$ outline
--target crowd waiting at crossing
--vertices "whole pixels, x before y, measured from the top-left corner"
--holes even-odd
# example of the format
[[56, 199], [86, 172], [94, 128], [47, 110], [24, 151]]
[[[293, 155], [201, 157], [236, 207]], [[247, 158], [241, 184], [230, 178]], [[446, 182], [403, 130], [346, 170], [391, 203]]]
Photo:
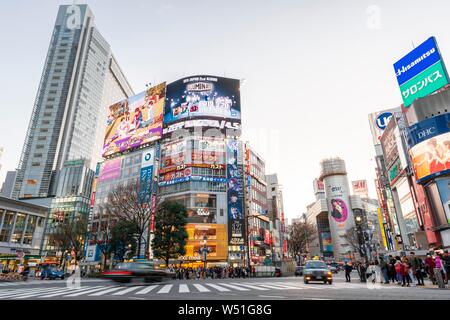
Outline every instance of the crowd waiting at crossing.
[[410, 252], [409, 256], [395, 256], [390, 255], [386, 257], [381, 257], [373, 262], [369, 263], [358, 261], [355, 264], [347, 263], [344, 268], [345, 270], [346, 282], [351, 282], [351, 271], [356, 269], [361, 282], [371, 281], [375, 283], [378, 274], [379, 281], [385, 284], [393, 283], [402, 286], [425, 286], [425, 278], [434, 285], [438, 285], [440, 281], [444, 284], [447, 284], [450, 277], [450, 255], [446, 249], [443, 253], [429, 253], [424, 260], [416, 256], [414, 252]]

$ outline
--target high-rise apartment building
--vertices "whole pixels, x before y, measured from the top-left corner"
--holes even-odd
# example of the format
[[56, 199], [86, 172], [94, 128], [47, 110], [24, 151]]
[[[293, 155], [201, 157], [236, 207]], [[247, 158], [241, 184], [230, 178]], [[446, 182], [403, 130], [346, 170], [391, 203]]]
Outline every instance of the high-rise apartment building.
[[59, 8], [35, 102], [20, 160], [13, 194], [13, 198], [43, 198], [55, 196], [58, 189], [59, 175], [66, 161], [81, 160], [86, 161], [88, 168], [93, 169], [101, 156], [107, 106], [134, 93], [111, 52], [110, 46], [100, 33], [94, 23], [94, 16], [87, 5], [63, 5]]

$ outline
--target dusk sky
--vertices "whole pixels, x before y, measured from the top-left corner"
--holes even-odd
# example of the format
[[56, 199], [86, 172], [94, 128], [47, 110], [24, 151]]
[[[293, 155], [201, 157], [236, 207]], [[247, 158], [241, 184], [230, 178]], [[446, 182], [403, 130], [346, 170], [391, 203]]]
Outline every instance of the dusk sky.
[[[169, 0], [137, 1], [88, 0], [77, 4], [88, 3], [95, 16], [96, 26], [109, 43], [121, 67], [136, 93], [144, 90], [146, 83], [170, 82], [184, 76], [206, 74], [245, 79], [241, 92], [244, 139], [249, 141], [266, 161], [266, 173], [278, 173], [283, 190], [286, 217], [292, 218], [306, 211], [306, 206], [314, 201], [312, 181], [320, 172], [320, 159], [338, 156], [346, 161], [349, 180], [367, 179], [371, 196], [376, 197], [374, 181], [375, 173], [374, 151], [367, 116], [372, 112], [401, 105], [401, 98], [392, 64], [430, 36], [436, 36], [444, 61], [450, 57], [450, 29], [448, 23], [449, 2], [444, 0], [427, 2], [406, 0], [388, 1], [343, 0], [327, 1], [314, 0], [268, 1]], [[0, 82], [2, 107], [0, 146], [4, 147], [4, 153], [0, 160], [0, 184], [8, 171], [17, 168], [59, 4], [73, 4], [69, 1], [1, 0], [0, 5], [0, 37], [2, 44], [0, 55]]]

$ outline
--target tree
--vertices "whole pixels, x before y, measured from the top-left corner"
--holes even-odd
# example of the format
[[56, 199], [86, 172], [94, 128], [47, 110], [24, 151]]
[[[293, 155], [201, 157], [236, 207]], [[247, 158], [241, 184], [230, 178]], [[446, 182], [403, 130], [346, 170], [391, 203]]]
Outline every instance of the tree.
[[82, 217], [76, 217], [73, 219], [67, 220], [56, 225], [54, 232], [51, 233], [51, 238], [56, 247], [57, 247], [62, 251], [68, 250], [70, 252], [74, 251], [76, 260], [80, 259], [83, 253], [84, 240], [87, 230], [87, 222], [86, 218]]
[[176, 258], [180, 255], [185, 255], [185, 245], [188, 235], [185, 228], [187, 221], [187, 210], [185, 206], [177, 202], [165, 200], [159, 204], [155, 214], [154, 229], [154, 237], [152, 243], [153, 254], [156, 258], [164, 260], [167, 268], [169, 263], [169, 258]]
[[288, 245], [288, 249], [293, 256], [299, 256], [302, 254], [306, 253], [308, 244], [313, 242], [318, 236], [318, 232], [316, 228], [312, 223], [308, 222], [297, 222], [292, 224], [289, 234]]
[[347, 229], [344, 235], [344, 238], [351, 247], [352, 247], [353, 251], [355, 251], [359, 253], [361, 257], [362, 257], [366, 256], [365, 251], [362, 245], [361, 238], [357, 226], [350, 227], [352, 228]]
[[123, 259], [128, 250], [131, 250], [131, 252], [136, 252], [137, 243], [135, 235], [138, 231], [138, 227], [134, 222], [125, 220], [119, 220], [114, 226], [111, 231], [110, 248], [110, 252], [115, 254], [113, 255], [120, 258], [118, 259]]
[[124, 220], [134, 224], [136, 226], [137, 246], [137, 256], [141, 256], [141, 246], [143, 238], [148, 229], [152, 212], [149, 198], [149, 195], [145, 193], [140, 185], [139, 180], [135, 179], [125, 184], [120, 184], [114, 188], [108, 195], [108, 202], [106, 206], [107, 214], [110, 214], [112, 218], [118, 221]]

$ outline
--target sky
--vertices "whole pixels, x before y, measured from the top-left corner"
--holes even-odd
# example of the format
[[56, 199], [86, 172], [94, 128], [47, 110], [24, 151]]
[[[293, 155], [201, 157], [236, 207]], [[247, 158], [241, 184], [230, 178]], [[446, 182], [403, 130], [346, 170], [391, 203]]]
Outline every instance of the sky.
[[[374, 150], [368, 122], [368, 113], [399, 106], [401, 98], [392, 64], [430, 36], [436, 36], [444, 61], [450, 56], [450, 29], [448, 23], [450, 4], [447, 0], [426, 2], [409, 0], [384, 1], [348, 0], [270, 0], [266, 1], [254, 0], [155, 0], [149, 1], [88, 0], [74, 2], [89, 5], [95, 16], [95, 24], [111, 46], [114, 54], [135, 92], [144, 91], [146, 83], [170, 82], [184, 76], [205, 74], [245, 79], [241, 92], [243, 139], [249, 141], [266, 162], [266, 173], [277, 173], [283, 188], [285, 217], [293, 218], [306, 211], [306, 206], [314, 201], [312, 180], [320, 174], [320, 159], [339, 156], [346, 161], [349, 181], [367, 178], [371, 197], [376, 197]], [[4, 180], [7, 171], [17, 168], [59, 4], [73, 4], [73, 1], [48, 0], [0, 0], [0, 39], [2, 44], [0, 52], [0, 146], [5, 148], [1, 158], [0, 181]]]

